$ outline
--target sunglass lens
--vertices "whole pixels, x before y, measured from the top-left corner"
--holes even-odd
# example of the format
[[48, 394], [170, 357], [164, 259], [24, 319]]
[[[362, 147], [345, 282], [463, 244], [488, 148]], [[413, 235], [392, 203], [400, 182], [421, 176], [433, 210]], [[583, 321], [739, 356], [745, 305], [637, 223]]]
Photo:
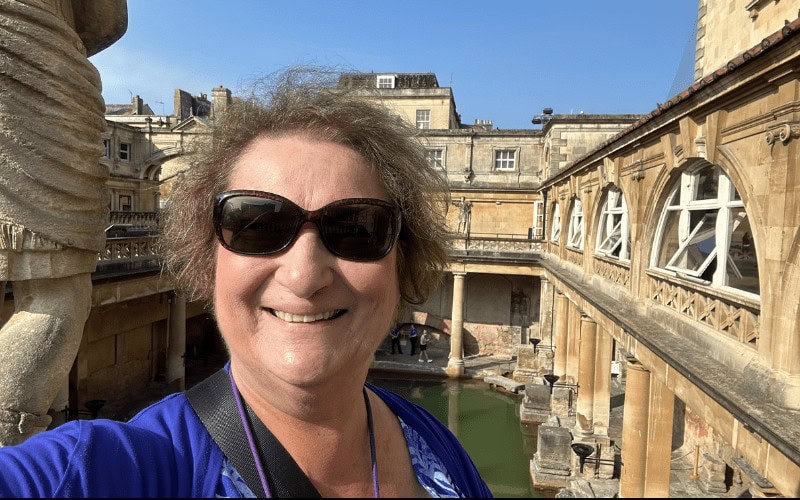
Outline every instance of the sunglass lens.
[[281, 250], [289, 244], [297, 230], [298, 216], [290, 205], [280, 201], [250, 196], [235, 196], [225, 201], [220, 218], [222, 238], [225, 244], [232, 250], [240, 253], [251, 254], [264, 254], [273, 253]]
[[345, 259], [366, 261], [379, 259], [386, 255], [394, 242], [395, 236], [395, 223], [392, 212], [386, 207], [379, 205], [356, 203], [331, 207], [326, 210], [320, 221], [322, 237], [326, 245], [331, 252]]

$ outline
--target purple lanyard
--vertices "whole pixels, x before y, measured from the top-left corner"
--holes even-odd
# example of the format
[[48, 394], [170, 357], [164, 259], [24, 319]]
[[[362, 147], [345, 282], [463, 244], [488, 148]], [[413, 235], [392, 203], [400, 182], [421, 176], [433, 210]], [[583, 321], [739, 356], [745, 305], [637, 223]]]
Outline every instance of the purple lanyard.
[[[258, 475], [267, 499], [272, 497], [266, 478], [266, 475], [254, 440], [249, 422], [246, 416], [241, 397], [234, 379], [231, 372], [229, 376], [234, 397], [237, 407], [245, 432]], [[379, 489], [376, 450], [372, 414], [366, 388], [362, 389], [366, 410], [371, 452], [372, 473], [373, 487], [373, 498], [379, 498]]]

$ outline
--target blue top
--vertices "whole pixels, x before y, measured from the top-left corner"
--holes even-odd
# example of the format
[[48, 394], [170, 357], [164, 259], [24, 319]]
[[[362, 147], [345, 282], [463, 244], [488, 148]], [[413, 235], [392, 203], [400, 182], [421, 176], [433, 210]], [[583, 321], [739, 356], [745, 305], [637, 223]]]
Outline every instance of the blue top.
[[417, 335], [417, 330], [415, 325], [412, 325], [411, 329], [410, 330], [410, 337], [416, 337]]
[[[208, 433], [182, 392], [169, 396], [145, 409], [127, 423], [108, 420], [77, 420], [32, 437], [22, 444], [0, 449], [0, 497], [250, 497], [252, 493]], [[491, 493], [469, 457], [449, 430], [427, 411], [384, 389], [368, 385], [398, 416], [408, 444], [413, 466], [421, 485], [433, 496], [491, 497]]]

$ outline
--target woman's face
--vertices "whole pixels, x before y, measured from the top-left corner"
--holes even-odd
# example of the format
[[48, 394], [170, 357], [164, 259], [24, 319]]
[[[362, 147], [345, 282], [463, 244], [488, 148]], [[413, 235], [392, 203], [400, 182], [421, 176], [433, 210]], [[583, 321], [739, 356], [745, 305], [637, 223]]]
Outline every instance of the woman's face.
[[[325, 248], [314, 224], [307, 223], [301, 229], [292, 245], [281, 253], [268, 256], [236, 255], [217, 244], [214, 298], [217, 321], [230, 350], [235, 370], [244, 370], [252, 377], [269, 377], [297, 386], [310, 386], [367, 371], [374, 352], [391, 324], [399, 298], [396, 245], [384, 259], [371, 262], [353, 262], [336, 257]], [[377, 175], [356, 152], [344, 146], [299, 135], [289, 135], [278, 138], [258, 138], [246, 149], [235, 166], [229, 188], [265, 191], [283, 196], [306, 210], [315, 210], [342, 198], [374, 198], [390, 201]], [[329, 319], [310, 321], [316, 315], [345, 311]]]

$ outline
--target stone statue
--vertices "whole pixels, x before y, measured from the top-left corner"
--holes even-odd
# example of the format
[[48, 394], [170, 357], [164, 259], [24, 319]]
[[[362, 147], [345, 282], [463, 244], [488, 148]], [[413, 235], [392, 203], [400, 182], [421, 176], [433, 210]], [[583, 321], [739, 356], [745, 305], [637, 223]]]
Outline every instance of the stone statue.
[[466, 201], [464, 197], [461, 197], [458, 206], [459, 206], [458, 227], [457, 232], [461, 234], [469, 234], [470, 223], [471, 215], [471, 210], [472, 202]]
[[115, 42], [127, 30], [127, 8], [125, 0], [0, 0], [0, 29], [2, 33], [2, 56], [0, 60], [0, 284], [12, 283], [15, 310], [0, 330], [0, 446], [17, 444], [50, 424], [49, 408], [62, 409], [68, 398], [68, 375], [78, 349], [91, 305], [91, 273], [95, 268], [98, 253], [104, 249], [104, 230], [108, 219], [107, 170], [99, 161], [103, 151], [101, 137], [105, 125], [100, 76], [87, 58]]

